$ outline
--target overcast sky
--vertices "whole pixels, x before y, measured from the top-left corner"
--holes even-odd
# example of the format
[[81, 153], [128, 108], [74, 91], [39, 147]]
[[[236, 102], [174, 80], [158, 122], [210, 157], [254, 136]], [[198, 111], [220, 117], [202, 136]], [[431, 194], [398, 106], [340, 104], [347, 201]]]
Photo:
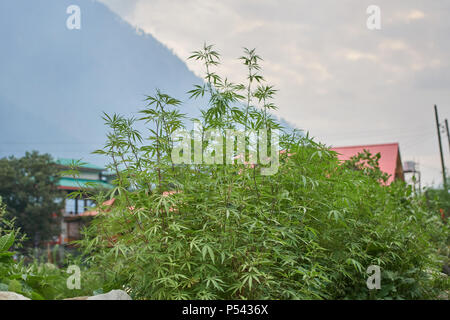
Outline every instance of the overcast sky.
[[[242, 54], [242, 47], [255, 48], [262, 57], [265, 78], [279, 90], [276, 102], [279, 109], [277, 113], [298, 127], [307, 130], [321, 142], [335, 146], [399, 142], [402, 160], [414, 160], [419, 162], [424, 182], [440, 184], [442, 180], [433, 105], [438, 104], [441, 119], [450, 118], [450, 0], [371, 0], [229, 0], [225, 1], [203, 0], [100, 0], [131, 24], [151, 34], [184, 60], [205, 42], [213, 44], [222, 55], [222, 65], [218, 71], [235, 82], [244, 81], [245, 69], [237, 59]], [[365, 12], [370, 4], [381, 7], [381, 30], [369, 30], [366, 25], [369, 15]], [[448, 141], [444, 135], [444, 153], [446, 166], [450, 168]], [[196, 62], [187, 61], [188, 67], [199, 75], [203, 71]]]

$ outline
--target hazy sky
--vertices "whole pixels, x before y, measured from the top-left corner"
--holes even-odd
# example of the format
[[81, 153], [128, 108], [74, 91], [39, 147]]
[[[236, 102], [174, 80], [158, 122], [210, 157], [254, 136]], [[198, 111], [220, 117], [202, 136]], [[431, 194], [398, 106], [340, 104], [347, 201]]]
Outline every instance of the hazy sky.
[[[215, 44], [222, 57], [222, 65], [218, 72], [236, 82], [245, 80], [245, 69], [236, 58], [242, 54], [242, 47], [255, 48], [264, 60], [262, 64], [267, 81], [279, 90], [276, 103], [279, 108], [277, 113], [298, 127], [307, 130], [320, 141], [335, 146], [399, 142], [402, 160], [418, 160], [425, 184], [442, 182], [433, 104], [438, 104], [441, 119], [450, 118], [450, 2], [446, 0], [389, 0], [229, 0], [225, 1], [201, 0], [101, 0], [128, 22], [151, 34], [185, 60], [193, 50], [199, 49], [204, 42]], [[370, 4], [381, 7], [381, 30], [369, 30], [365, 24], [369, 16], [365, 11]], [[448, 141], [444, 134], [444, 153], [446, 164], [450, 169]], [[187, 61], [188, 67], [199, 75], [203, 69], [195, 62]]]

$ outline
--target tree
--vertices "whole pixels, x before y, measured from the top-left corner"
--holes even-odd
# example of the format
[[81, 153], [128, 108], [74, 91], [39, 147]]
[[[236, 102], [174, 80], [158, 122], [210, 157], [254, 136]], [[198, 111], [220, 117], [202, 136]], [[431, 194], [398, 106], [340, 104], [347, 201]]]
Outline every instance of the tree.
[[58, 169], [51, 156], [47, 154], [40, 154], [36, 151], [31, 152], [27, 152], [25, 156], [21, 158], [12, 157], [0, 159], [0, 195], [6, 205], [7, 215], [8, 218], [15, 218], [16, 226], [28, 236], [25, 245], [38, 245], [41, 241], [48, 240], [59, 233], [59, 219], [62, 206], [61, 198], [62, 194], [58, 191], [56, 183], [58, 178]]

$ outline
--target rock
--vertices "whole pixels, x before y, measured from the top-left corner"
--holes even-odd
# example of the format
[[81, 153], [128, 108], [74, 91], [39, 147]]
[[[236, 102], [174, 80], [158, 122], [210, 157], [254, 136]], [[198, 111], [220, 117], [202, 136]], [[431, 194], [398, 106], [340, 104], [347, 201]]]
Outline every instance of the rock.
[[0, 300], [32, 300], [22, 295], [18, 294], [14, 292], [4, 291], [0, 291]]
[[67, 298], [63, 300], [86, 300], [90, 297], [86, 296], [80, 296], [82, 297]]
[[63, 299], [66, 300], [132, 300], [131, 298], [125, 291], [121, 290], [112, 290], [110, 292], [93, 296], [83, 296], [71, 298]]
[[87, 300], [132, 300], [131, 298], [125, 291], [121, 290], [113, 290], [105, 294], [102, 294], [88, 297]]

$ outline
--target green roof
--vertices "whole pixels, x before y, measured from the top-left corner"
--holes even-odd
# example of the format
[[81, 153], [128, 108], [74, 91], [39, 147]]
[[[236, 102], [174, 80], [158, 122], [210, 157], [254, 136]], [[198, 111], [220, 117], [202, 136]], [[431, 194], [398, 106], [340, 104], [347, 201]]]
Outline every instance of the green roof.
[[[77, 179], [64, 177], [59, 180], [57, 184], [59, 186], [69, 188], [85, 188], [100, 187], [107, 188], [109, 189], [113, 187], [112, 185], [106, 182], [99, 180]], [[95, 183], [95, 186], [91, 185]]]
[[56, 163], [63, 166], [69, 167], [74, 164], [78, 163], [82, 164], [76, 167], [82, 168], [98, 170], [105, 170], [105, 169], [99, 166], [93, 164], [87, 163], [85, 163], [82, 161], [74, 159], [61, 158], [56, 160]]

